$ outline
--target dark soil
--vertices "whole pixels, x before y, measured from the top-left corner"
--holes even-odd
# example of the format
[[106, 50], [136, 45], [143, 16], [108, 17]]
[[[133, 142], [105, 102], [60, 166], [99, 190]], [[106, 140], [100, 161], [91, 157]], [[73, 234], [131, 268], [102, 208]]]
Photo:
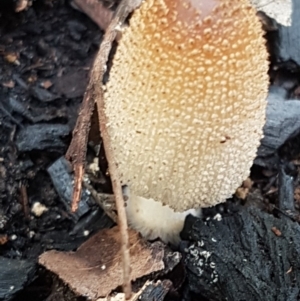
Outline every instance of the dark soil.
[[[89, 70], [101, 40], [102, 34], [98, 27], [82, 14], [63, 1], [46, 1], [37, 1], [26, 11], [16, 14], [11, 1], [1, 1], [0, 6], [0, 256], [12, 259], [23, 259], [37, 261], [38, 256], [47, 249], [73, 250], [88, 237], [89, 232], [80, 231], [70, 235], [75, 225], [74, 220], [56, 193], [46, 169], [56, 159], [65, 154], [71, 139], [71, 133], [77, 117], [77, 112], [87, 83]], [[33, 282], [17, 296], [15, 300], [51, 300], [55, 291], [55, 300], [69, 300], [72, 294], [47, 273], [41, 269], [35, 273]], [[31, 210], [36, 201], [47, 207], [47, 211], [40, 216], [36, 216]]]
[[[103, 217], [97, 226], [73, 228], [79, 223], [71, 215], [53, 187], [47, 168], [57, 159], [65, 154], [71, 139], [71, 135], [77, 116], [78, 109], [88, 80], [88, 73], [101, 40], [102, 34], [98, 27], [90, 21], [88, 17], [75, 10], [63, 0], [38, 0], [26, 11], [16, 14], [13, 8], [13, 2], [1, 0], [0, 5], [0, 257], [37, 262], [38, 256], [47, 249], [74, 250], [96, 230], [111, 223], [107, 218]], [[77, 297], [54, 276], [40, 267], [24, 285], [23, 289], [12, 300], [83, 300]], [[278, 199], [278, 168], [264, 168], [253, 166], [252, 177], [254, 183], [249, 190], [246, 186], [247, 199], [238, 202], [256, 204], [264, 210], [271, 211]], [[294, 166], [296, 210], [300, 208], [299, 137], [297, 136], [284, 145], [281, 150], [281, 158]], [[287, 88], [291, 95], [298, 96], [298, 71], [285, 76], [286, 72], [283, 68], [271, 73], [272, 82]], [[32, 211], [33, 205], [38, 202], [48, 208], [40, 217]], [[95, 212], [99, 209], [92, 204], [90, 211]], [[217, 207], [222, 211], [224, 204]], [[278, 84], [278, 78], [285, 78]]]

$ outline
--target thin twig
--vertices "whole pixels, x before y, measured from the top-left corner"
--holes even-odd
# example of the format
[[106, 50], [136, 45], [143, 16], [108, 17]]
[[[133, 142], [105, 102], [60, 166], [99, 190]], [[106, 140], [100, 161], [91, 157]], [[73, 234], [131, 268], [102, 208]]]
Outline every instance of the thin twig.
[[22, 205], [25, 218], [25, 219], [29, 219], [29, 205], [27, 191], [26, 186], [23, 184], [22, 183], [20, 189], [21, 201]]
[[[121, 237], [121, 248], [123, 268], [123, 289], [126, 299], [131, 298], [130, 264], [129, 242], [127, 220], [122, 190], [117, 167], [112, 148], [111, 141], [107, 128], [108, 121], [105, 112], [105, 106], [103, 88], [100, 79], [95, 88], [95, 94], [97, 97], [97, 104], [99, 119], [101, 136], [102, 136], [105, 152], [109, 167], [110, 176], [113, 190], [115, 196], [117, 212], [118, 212], [118, 221]], [[105, 70], [106, 62], [107, 62], [112, 43], [116, 37], [117, 33], [117, 28], [123, 23], [129, 12], [128, 9], [128, 0], [123, 0], [120, 4], [112, 21], [107, 30], [100, 48], [99, 54], [96, 59], [94, 69], [97, 75], [101, 74], [101, 80]]]
[[90, 127], [90, 121], [94, 106], [95, 99], [97, 99], [98, 112], [100, 125], [100, 129], [102, 137], [107, 160], [108, 162], [113, 191], [115, 196], [117, 212], [118, 212], [118, 221], [121, 237], [121, 249], [123, 268], [123, 289], [126, 299], [129, 299], [131, 295], [130, 264], [129, 244], [127, 220], [121, 186], [109, 135], [106, 126], [107, 122], [107, 118], [104, 111], [104, 98], [102, 85], [103, 81], [103, 77], [106, 70], [106, 65], [111, 48], [118, 32], [118, 27], [121, 26], [127, 17], [143, 0], [123, 0], [118, 7], [110, 24], [107, 29], [94, 63], [90, 79], [84, 98], [82, 109], [79, 115], [75, 129], [73, 132], [73, 139], [66, 156], [72, 160], [75, 176], [75, 186], [73, 196], [72, 210], [77, 210], [82, 188], [82, 179], [84, 171], [84, 161], [88, 136], [87, 134]]
[[91, 118], [94, 108], [93, 90], [94, 82], [93, 77], [91, 77], [88, 87], [83, 100], [73, 133], [73, 137], [70, 145], [66, 154], [66, 159], [71, 161], [73, 167], [74, 175], [74, 189], [72, 199], [72, 211], [74, 212], [77, 210], [81, 195], [82, 191], [82, 184], [85, 164], [86, 150], [87, 146], [89, 129], [90, 129]]
[[73, 212], [77, 211], [78, 207], [78, 204], [80, 200], [82, 191], [82, 181], [84, 172], [84, 168], [83, 164], [78, 164], [74, 166], [74, 172], [75, 176], [74, 181], [73, 197], [71, 207], [72, 212]]

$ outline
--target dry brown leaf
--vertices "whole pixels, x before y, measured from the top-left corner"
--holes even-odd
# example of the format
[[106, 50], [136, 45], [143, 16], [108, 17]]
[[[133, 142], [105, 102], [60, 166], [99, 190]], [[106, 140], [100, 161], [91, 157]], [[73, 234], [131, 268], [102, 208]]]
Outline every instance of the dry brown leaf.
[[[118, 227], [101, 230], [78, 248], [77, 252], [61, 252], [53, 250], [46, 252], [40, 256], [39, 263], [43, 265], [48, 269], [55, 273], [78, 294], [93, 299], [106, 296], [114, 289], [121, 285], [123, 281], [122, 272], [122, 265], [120, 247], [120, 235]], [[131, 261], [131, 281], [154, 272], [162, 270], [165, 267], [163, 262], [164, 250], [161, 243], [157, 243], [149, 244], [142, 240], [137, 232], [129, 230], [130, 251]]]

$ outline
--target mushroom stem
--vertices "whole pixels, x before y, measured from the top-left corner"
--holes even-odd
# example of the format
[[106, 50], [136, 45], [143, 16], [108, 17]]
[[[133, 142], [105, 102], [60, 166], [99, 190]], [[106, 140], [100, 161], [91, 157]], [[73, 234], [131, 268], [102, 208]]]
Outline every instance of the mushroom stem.
[[182, 212], [176, 212], [168, 206], [154, 200], [141, 197], [130, 194], [127, 194], [126, 211], [128, 221], [128, 225], [132, 228], [141, 233], [142, 236], [149, 240], [153, 240], [159, 238], [166, 243], [171, 243], [174, 245], [178, 245], [180, 238], [180, 233], [183, 228], [186, 216], [190, 214], [199, 217], [201, 216], [201, 209], [192, 209]]

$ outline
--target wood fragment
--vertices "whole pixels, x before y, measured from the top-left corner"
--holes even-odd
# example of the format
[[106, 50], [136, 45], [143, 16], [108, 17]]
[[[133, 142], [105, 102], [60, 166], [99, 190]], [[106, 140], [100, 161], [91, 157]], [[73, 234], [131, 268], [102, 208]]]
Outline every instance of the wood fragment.
[[26, 186], [23, 184], [21, 184], [20, 191], [21, 197], [21, 201], [24, 214], [24, 217], [27, 219], [29, 219], [29, 207], [27, 191]]
[[294, 178], [292, 172], [291, 166], [286, 162], [282, 162], [278, 167], [279, 171], [278, 179], [279, 183], [278, 184], [278, 198], [276, 202], [277, 207], [281, 210], [287, 213], [292, 215], [296, 214], [295, 210], [294, 191]]
[[169, 291], [172, 286], [172, 282], [170, 280], [166, 279], [162, 281], [158, 281], [155, 283], [151, 283], [146, 287], [142, 293], [139, 298], [140, 301], [150, 301], [148, 300], [162, 301], [166, 298], [165, 297]]
[[92, 97], [91, 89], [94, 84], [92, 76], [91, 78], [81, 106], [80, 111], [73, 133], [73, 137], [70, 145], [66, 154], [66, 159], [71, 161], [73, 167], [74, 175], [74, 189], [72, 205], [72, 210], [75, 211], [77, 210], [82, 190], [82, 181], [84, 172], [85, 162], [86, 150], [88, 139], [88, 134], [90, 127], [90, 122], [94, 107], [94, 101]]
[[300, 130], [300, 121], [299, 117], [300, 111], [300, 104], [299, 100], [295, 100], [285, 99], [285, 94], [279, 89], [271, 86], [267, 100], [266, 121], [264, 128], [264, 136], [258, 149], [257, 153], [257, 157], [255, 160], [255, 164], [272, 169], [278, 162], [277, 154], [278, 150], [287, 140], [292, 138], [299, 134]]
[[[74, 212], [77, 211], [78, 207], [78, 204], [80, 200], [82, 189], [82, 181], [84, 172], [84, 168], [83, 164], [79, 164], [74, 166], [74, 173], [75, 175], [74, 182], [73, 199], [71, 208], [73, 213]], [[77, 201], [74, 201], [75, 200]]]
[[300, 22], [299, 14], [300, 10], [300, 0], [292, 0], [292, 7], [291, 26], [288, 27], [284, 26], [279, 27], [278, 35], [278, 39], [276, 39], [276, 44], [274, 47], [277, 55], [276, 57], [280, 58], [280, 61], [294, 61], [298, 66], [300, 63], [300, 50], [299, 46], [300, 42], [300, 34], [299, 30]]
[[23, 260], [17, 259], [7, 258], [0, 256], [0, 300], [11, 300], [15, 299], [16, 295], [26, 287], [34, 280], [36, 274], [37, 266], [35, 260]]
[[[242, 207], [234, 205], [230, 207], [231, 213], [223, 215], [220, 221], [213, 219], [206, 221], [188, 216], [181, 238], [189, 240], [189, 246], [183, 251], [186, 253], [184, 257], [189, 289], [195, 294], [200, 294], [208, 300], [220, 301], [225, 300], [238, 301], [242, 300], [253, 301], [293, 301], [299, 299], [300, 276], [298, 271], [300, 270], [300, 228], [298, 223], [284, 217], [279, 218], [269, 214], [255, 207]], [[292, 270], [287, 278], [286, 273], [292, 266]], [[276, 233], [273, 232], [276, 227]]]
[[[60, 277], [76, 294], [84, 296], [91, 300], [109, 295], [114, 290], [122, 284], [122, 254], [119, 248], [121, 236], [118, 226], [110, 229], [103, 229], [91, 237], [78, 248], [76, 252], [65, 252], [53, 250], [48, 251], [42, 254], [39, 259], [39, 263]], [[133, 230], [129, 230], [129, 245], [130, 253], [133, 259], [132, 264], [132, 272], [130, 276], [132, 281], [159, 271], [163, 271], [165, 267], [164, 256], [172, 256], [172, 253], [165, 249], [165, 245], [160, 242], [148, 243], [143, 240], [138, 233]]]
[[272, 227], [271, 229], [274, 234], [279, 237], [280, 236], [282, 235], [281, 231], [277, 228], [276, 227]]

